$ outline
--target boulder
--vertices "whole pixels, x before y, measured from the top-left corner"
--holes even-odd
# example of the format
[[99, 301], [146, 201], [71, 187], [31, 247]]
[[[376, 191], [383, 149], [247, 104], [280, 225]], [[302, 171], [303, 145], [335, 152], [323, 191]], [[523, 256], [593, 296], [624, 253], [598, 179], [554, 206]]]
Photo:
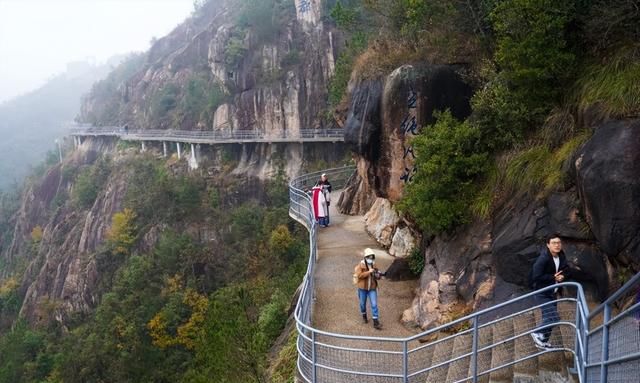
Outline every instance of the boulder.
[[345, 141], [356, 154], [370, 161], [376, 162], [380, 155], [380, 131], [381, 127], [380, 112], [380, 107], [383, 83], [379, 80], [368, 80], [362, 82], [355, 87], [351, 96], [351, 103], [344, 127], [345, 133]]
[[[358, 176], [368, 186], [357, 189], [370, 191], [377, 197], [387, 198], [394, 203], [401, 198], [404, 184], [410, 180], [414, 167], [413, 163], [414, 155], [409, 139], [419, 132], [423, 126], [434, 122], [433, 111], [449, 109], [458, 118], [464, 118], [470, 114], [469, 101], [472, 91], [457, 72], [461, 67], [437, 65], [405, 65], [396, 69], [384, 80], [365, 80], [354, 85], [351, 94], [351, 102], [345, 126], [345, 140], [358, 156]], [[362, 198], [345, 196], [345, 200], [356, 201]], [[348, 192], [356, 193], [356, 187]], [[353, 210], [344, 206], [344, 210]]]
[[575, 187], [566, 192], [560, 192], [552, 193], [548, 198], [546, 202], [547, 208], [549, 215], [549, 228], [550, 232], [558, 233], [563, 237], [578, 239], [589, 240], [594, 239], [589, 226], [584, 219], [579, 209], [580, 205], [575, 189]]
[[412, 321], [423, 329], [439, 325], [441, 320], [448, 318], [441, 315], [450, 311], [456, 311], [461, 307], [468, 306], [473, 307], [478, 302], [491, 298], [492, 288], [494, 284], [494, 273], [492, 269], [490, 225], [483, 221], [478, 221], [461, 229], [456, 233], [449, 236], [442, 235], [433, 239], [425, 252], [425, 267], [421, 275], [419, 289], [410, 309], [406, 310], [402, 317], [405, 322]]
[[365, 230], [379, 243], [387, 249], [391, 246], [395, 230], [400, 220], [400, 218], [391, 205], [389, 201], [383, 198], [377, 198], [371, 208], [364, 217], [365, 223]]
[[543, 238], [550, 232], [548, 209], [540, 202], [535, 202], [525, 197], [515, 198], [504, 206], [494, 219], [492, 252], [496, 274], [509, 283], [524, 286], [528, 285], [528, 274], [544, 242]]
[[392, 281], [398, 281], [413, 280], [418, 278], [411, 270], [408, 263], [407, 259], [403, 258], [395, 258], [390, 266], [385, 271], [385, 278]]
[[618, 257], [619, 255], [640, 266], [640, 120], [628, 120], [626, 121], [610, 121], [596, 128], [594, 135], [579, 151], [575, 163], [578, 190], [586, 219], [601, 249], [610, 256]]
[[409, 256], [418, 243], [418, 240], [416, 236], [410, 228], [406, 226], [396, 228], [392, 239], [390, 248], [389, 249], [389, 254], [393, 256], [403, 258]]

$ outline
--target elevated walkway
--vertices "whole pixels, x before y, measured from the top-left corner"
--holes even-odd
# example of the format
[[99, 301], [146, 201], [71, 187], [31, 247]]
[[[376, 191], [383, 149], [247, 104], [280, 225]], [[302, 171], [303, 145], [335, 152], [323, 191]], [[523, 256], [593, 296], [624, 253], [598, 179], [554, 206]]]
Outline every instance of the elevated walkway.
[[278, 134], [267, 134], [258, 130], [218, 131], [209, 130], [205, 131], [171, 130], [134, 130], [116, 126], [98, 127], [86, 126], [70, 129], [70, 136], [75, 137], [115, 137], [123, 140], [149, 142], [155, 141], [160, 142], [175, 142], [193, 144], [218, 144], [251, 143], [324, 142], [344, 142], [344, 133], [342, 129], [302, 129], [298, 131]]
[[[387, 295], [392, 301], [380, 302], [384, 330], [376, 331], [358, 322], [357, 300], [353, 286], [349, 286], [353, 267], [359, 258], [363, 246], [371, 247], [371, 242], [361, 230], [361, 217], [342, 217], [333, 212], [332, 227], [320, 229], [313, 218], [308, 190], [320, 176], [320, 172], [301, 176], [290, 182], [290, 216], [309, 229], [310, 259], [295, 312], [298, 335], [298, 379], [305, 382], [362, 382], [366, 383], [453, 382], [640, 382], [640, 303], [633, 299], [640, 286], [640, 272], [600, 306], [590, 312], [580, 284], [569, 282], [536, 291], [418, 334], [397, 326], [393, 317], [409, 300], [401, 286], [399, 296]], [[564, 286], [569, 293], [555, 301], [561, 319], [553, 325], [550, 349], [539, 349], [534, 346], [530, 334], [541, 330], [540, 305], [535, 304], [534, 295], [557, 286]], [[354, 171], [353, 167], [325, 170], [335, 189], [342, 188]], [[392, 289], [382, 284], [381, 298]], [[387, 257], [381, 254], [382, 262], [388, 262]]]

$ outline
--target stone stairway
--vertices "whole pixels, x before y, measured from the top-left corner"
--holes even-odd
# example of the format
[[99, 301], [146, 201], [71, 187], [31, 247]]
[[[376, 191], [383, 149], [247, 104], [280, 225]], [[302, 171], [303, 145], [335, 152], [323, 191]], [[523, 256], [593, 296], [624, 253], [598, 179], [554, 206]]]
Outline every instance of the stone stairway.
[[[568, 368], [573, 364], [571, 354], [561, 350], [540, 354], [541, 350], [537, 349], [527, 331], [534, 329], [539, 320], [537, 310], [529, 310], [514, 316], [499, 320], [495, 324], [480, 326], [478, 332], [478, 349], [477, 366], [478, 378], [478, 382], [491, 383], [543, 383], [552, 382], [557, 383], [577, 381], [577, 378], [568, 373]], [[442, 333], [438, 339], [433, 340], [422, 351], [421, 362], [429, 366], [439, 366], [427, 372], [413, 377], [410, 382], [442, 383], [471, 382], [473, 368], [470, 356], [462, 356], [472, 351], [472, 334], [468, 329], [454, 336]], [[559, 325], [552, 331], [551, 344], [557, 347], [573, 348], [572, 328], [567, 325]], [[573, 315], [567, 306], [564, 311], [559, 305], [559, 312], [563, 320], [569, 321]], [[506, 366], [514, 360], [529, 358], [518, 363]], [[409, 365], [410, 369], [419, 369], [419, 366]], [[483, 373], [493, 368], [497, 370], [484, 374]], [[481, 349], [491, 346], [485, 350]]]
[[[354, 266], [362, 257], [364, 247], [374, 248], [376, 252], [376, 261], [381, 269], [386, 269], [393, 259], [384, 250], [376, 249], [376, 244], [364, 231], [363, 217], [341, 215], [331, 207], [331, 226], [318, 231], [318, 258], [313, 278], [315, 287], [313, 301], [313, 326], [325, 332], [316, 334], [314, 348], [310, 342], [310, 333], [306, 334], [308, 340], [299, 343], [300, 350], [308, 359], [315, 358], [318, 367], [313, 371], [308, 361], [302, 361], [300, 369], [308, 378], [315, 374], [316, 382], [329, 383], [356, 382], [363, 383], [399, 383], [405, 381], [399, 376], [406, 371], [410, 374], [423, 371], [410, 377], [408, 381], [414, 383], [472, 382], [473, 368], [471, 355], [473, 340], [471, 323], [458, 323], [441, 332], [410, 341], [405, 345], [391, 338], [407, 338], [416, 334], [416, 329], [405, 328], [399, 321], [403, 309], [410, 306], [416, 281], [393, 282], [382, 280], [379, 295], [380, 314], [383, 330], [377, 330], [362, 322], [350, 276]], [[572, 355], [560, 348], [574, 349], [573, 327], [559, 324], [553, 331], [551, 343], [561, 349], [543, 354], [535, 346], [528, 332], [541, 322], [539, 310], [527, 310], [534, 302], [519, 302], [519, 307], [505, 307], [500, 311], [490, 312], [491, 317], [478, 317], [478, 326], [476, 371], [479, 375], [478, 382], [487, 383], [568, 383], [577, 380], [567, 372], [572, 363]], [[573, 324], [575, 316], [575, 304], [562, 304], [558, 305], [561, 318]], [[408, 350], [408, 365], [404, 366], [403, 354]], [[328, 333], [348, 334], [344, 337], [337, 337]], [[519, 362], [512, 365], [514, 360], [525, 359]]]

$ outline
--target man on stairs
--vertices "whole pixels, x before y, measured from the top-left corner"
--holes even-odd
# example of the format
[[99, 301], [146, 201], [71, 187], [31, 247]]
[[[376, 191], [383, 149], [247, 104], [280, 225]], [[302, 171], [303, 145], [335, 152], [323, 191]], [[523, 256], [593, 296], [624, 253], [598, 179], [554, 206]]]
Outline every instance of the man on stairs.
[[[552, 234], [546, 237], [546, 247], [542, 249], [534, 264], [531, 276], [533, 289], [536, 290], [565, 281], [570, 275], [571, 269], [568, 267], [565, 254], [562, 250], [562, 242], [558, 234]], [[543, 328], [538, 332], [530, 333], [536, 346], [541, 349], [552, 348], [549, 342], [550, 335], [554, 326], [552, 325], [560, 320], [557, 309], [556, 295], [560, 293], [561, 288], [557, 288], [547, 290], [536, 295], [535, 300], [536, 304], [541, 305], [542, 322], [540, 327], [550, 325]]]
[[377, 303], [377, 291], [378, 281], [384, 274], [379, 271], [375, 266], [375, 252], [371, 249], [367, 247], [364, 251], [364, 258], [355, 266], [354, 274], [357, 279], [358, 294], [360, 310], [364, 323], [368, 323], [366, 307], [367, 298], [370, 302], [373, 322], [373, 328], [380, 330], [381, 328]]

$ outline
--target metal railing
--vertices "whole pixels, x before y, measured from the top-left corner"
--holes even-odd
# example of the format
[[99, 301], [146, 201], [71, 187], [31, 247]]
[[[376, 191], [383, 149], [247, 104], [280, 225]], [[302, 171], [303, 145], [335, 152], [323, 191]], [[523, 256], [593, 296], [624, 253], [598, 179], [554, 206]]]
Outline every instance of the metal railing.
[[631, 382], [640, 380], [640, 273], [638, 273], [600, 305], [589, 313], [588, 321], [591, 326], [587, 337], [588, 345], [586, 372], [588, 382]]
[[[479, 378], [488, 375], [492, 378], [508, 369], [526, 368], [528, 361], [548, 353], [556, 353], [573, 365], [572, 371], [580, 382], [635, 381], [640, 374], [636, 364], [629, 367], [629, 362], [637, 363], [639, 357], [636, 343], [635, 353], [620, 355], [618, 351], [611, 353], [611, 329], [619, 319], [640, 311], [638, 302], [593, 331], [588, 333], [590, 316], [582, 287], [579, 283], [569, 282], [553, 285], [463, 317], [435, 328], [407, 338], [357, 336], [333, 333], [314, 328], [312, 322], [314, 287], [313, 275], [317, 258], [317, 227], [311, 207], [311, 200], [307, 191], [317, 180], [321, 172], [300, 176], [290, 182], [290, 216], [305, 226], [309, 232], [310, 249], [309, 262], [295, 311], [298, 335], [297, 347], [298, 355], [297, 367], [299, 376], [304, 382], [400, 382], [404, 383], [432, 381], [455, 382], [477, 382]], [[546, 327], [553, 327], [550, 349], [538, 349], [534, 347], [530, 334]], [[353, 172], [353, 167], [325, 170], [335, 190], [340, 189]], [[569, 295], [552, 302], [539, 304], [534, 301], [537, 294], [560, 287], [569, 291]], [[540, 311], [552, 306], [556, 305], [561, 320], [549, 325], [540, 326]], [[592, 345], [598, 337], [606, 339], [597, 347], [606, 358], [599, 358], [587, 349], [587, 334]], [[625, 380], [607, 380], [607, 366], [627, 366], [615, 371], [616, 377], [623, 376]], [[617, 296], [615, 295], [599, 311], [607, 312]], [[631, 281], [640, 284], [640, 274]], [[598, 379], [592, 379], [593, 371], [598, 373]], [[590, 375], [585, 377], [587, 367]]]
[[98, 137], [102, 136], [117, 137], [123, 140], [140, 141], [164, 141], [198, 143], [225, 143], [248, 142], [286, 142], [315, 141], [335, 142], [344, 141], [344, 131], [340, 129], [302, 129], [297, 132], [283, 132], [271, 134], [255, 130], [215, 131], [211, 130], [207, 131], [167, 130], [152, 129], [144, 130], [134, 130], [121, 127], [86, 127], [70, 129], [70, 134], [74, 136], [87, 137]]

